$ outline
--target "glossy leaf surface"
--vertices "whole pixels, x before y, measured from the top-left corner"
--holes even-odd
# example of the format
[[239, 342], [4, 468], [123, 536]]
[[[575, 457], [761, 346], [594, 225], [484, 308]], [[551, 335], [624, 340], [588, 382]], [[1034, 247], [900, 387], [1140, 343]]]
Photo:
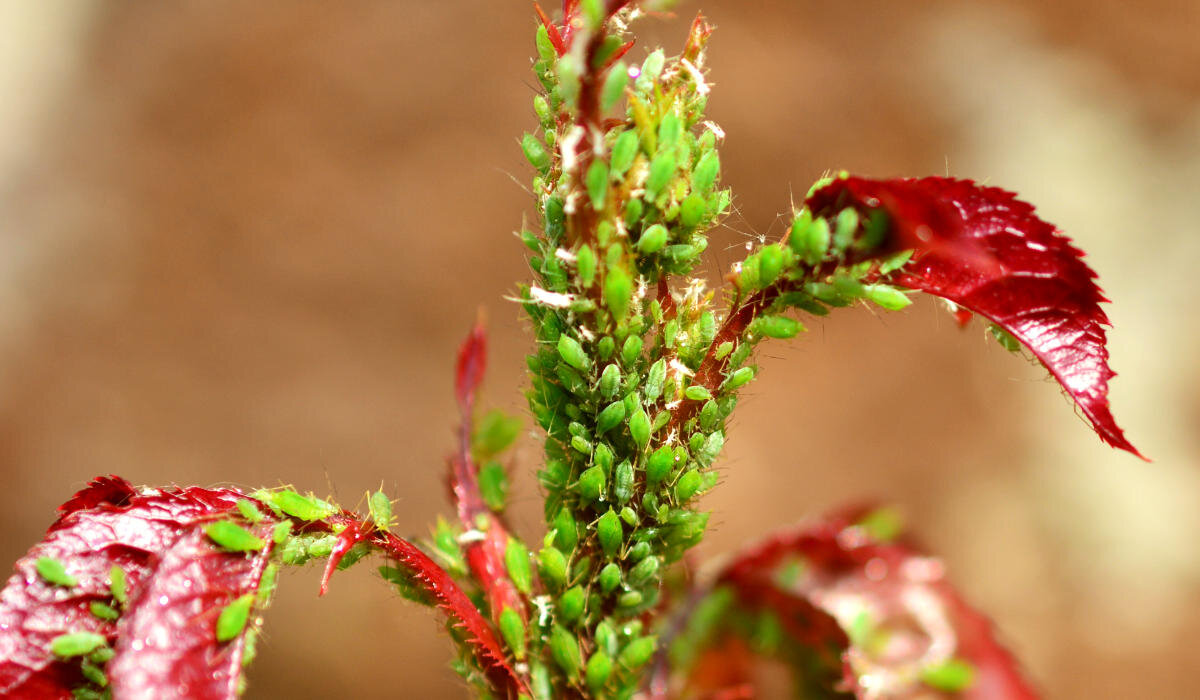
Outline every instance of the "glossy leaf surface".
[[805, 203], [814, 214], [831, 220], [845, 208], [857, 209], [865, 222], [875, 210], [887, 213], [887, 237], [869, 255], [914, 250], [912, 261], [887, 279], [897, 285], [934, 294], [990, 320], [1015, 337], [1041, 361], [1075, 401], [1103, 442], [1141, 456], [1116, 424], [1109, 407], [1108, 382], [1114, 375], [1108, 364], [1105, 327], [1110, 323], [1100, 304], [1106, 301], [1095, 282], [1096, 274], [1082, 261], [1083, 253], [1055, 228], [1035, 215], [1033, 206], [998, 188], [981, 186], [967, 180], [934, 177], [919, 179], [877, 180], [854, 177], [835, 180], [813, 193]]

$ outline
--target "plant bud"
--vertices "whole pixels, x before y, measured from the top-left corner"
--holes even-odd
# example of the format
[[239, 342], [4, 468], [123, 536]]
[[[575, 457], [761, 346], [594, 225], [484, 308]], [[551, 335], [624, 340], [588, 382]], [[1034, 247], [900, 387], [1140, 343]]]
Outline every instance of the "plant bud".
[[621, 651], [619, 655], [619, 661], [621, 665], [630, 670], [636, 670], [648, 662], [655, 650], [656, 638], [647, 636], [639, 638], [627, 644]]
[[694, 496], [702, 485], [702, 481], [701, 476], [698, 471], [694, 469], [690, 469], [683, 474], [675, 485], [674, 493], [676, 498], [679, 503], [684, 503]]
[[583, 612], [585, 601], [585, 594], [584, 590], [581, 586], [576, 585], [563, 592], [558, 601], [558, 610], [560, 619], [568, 623], [573, 622], [579, 618]]
[[610, 562], [603, 567], [598, 576], [598, 582], [601, 590], [606, 594], [611, 593], [621, 583], [621, 569], [616, 563]]
[[599, 693], [606, 684], [613, 671], [613, 664], [610, 657], [603, 650], [597, 650], [588, 660], [585, 671], [587, 686], [595, 693]]
[[528, 550], [520, 541], [511, 537], [508, 541], [505, 553], [505, 561], [508, 574], [517, 590], [527, 595], [531, 592], [532, 574]]
[[563, 553], [554, 547], [543, 547], [538, 554], [539, 564], [539, 573], [543, 581], [553, 589], [559, 589], [565, 585], [567, 574], [567, 562]]
[[526, 647], [526, 631], [525, 624], [519, 613], [506, 605], [499, 616], [499, 629], [504, 640], [509, 649], [513, 652], [513, 656], [519, 661], [524, 660]]
[[663, 248], [667, 242], [669, 233], [665, 227], [661, 224], [654, 224], [645, 230], [637, 242], [637, 249], [644, 254], [652, 254], [657, 252]]
[[623, 542], [623, 528], [618, 515], [611, 508], [597, 520], [597, 536], [602, 549], [609, 558], [614, 557], [619, 551]]
[[580, 651], [576, 637], [564, 628], [560, 626], [554, 626], [550, 636], [550, 642], [551, 654], [556, 663], [569, 678], [574, 678], [578, 675], [582, 662]]
[[607, 483], [606, 475], [600, 466], [594, 466], [585, 470], [580, 476], [575, 489], [579, 494], [581, 499], [587, 502], [596, 502], [602, 500]]

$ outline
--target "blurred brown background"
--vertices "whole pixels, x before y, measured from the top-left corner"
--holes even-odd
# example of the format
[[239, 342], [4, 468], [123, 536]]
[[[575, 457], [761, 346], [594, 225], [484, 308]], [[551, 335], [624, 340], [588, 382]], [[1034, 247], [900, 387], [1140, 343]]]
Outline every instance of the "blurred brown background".
[[[513, 1], [200, 2], [0, 1], [0, 475], [0, 560], [12, 561], [40, 536], [58, 504], [95, 474], [117, 472], [136, 482], [273, 485], [283, 480], [354, 505], [368, 487], [397, 493], [400, 530], [418, 534], [442, 512], [442, 456], [452, 443], [452, 351], [482, 304], [490, 320], [494, 348], [486, 401], [519, 412], [527, 337], [517, 309], [502, 298], [524, 274], [522, 248], [510, 234], [531, 210], [517, 138], [530, 124], [532, 21], [528, 3]], [[710, 273], [737, 259], [746, 236], [780, 234], [779, 214], [827, 167], [875, 175], [949, 173], [1015, 188], [1079, 241], [1112, 299], [1113, 398], [1118, 417], [1153, 464], [1144, 464], [1100, 445], [1040, 369], [1002, 352], [977, 325], [962, 332], [929, 300], [898, 316], [844, 311], [791, 345], [773, 345], [732, 433], [707, 552], [720, 553], [769, 528], [865, 495], [896, 502], [974, 602], [988, 611], [1051, 698], [1175, 698], [1193, 685], [1200, 631], [1200, 443], [1199, 315], [1193, 271], [1200, 256], [1200, 4], [1189, 0], [922, 3], [705, 0], [713, 23], [711, 116], [726, 129], [725, 174], [740, 210], [710, 248]], [[388, 592], [364, 568], [336, 578], [329, 598], [317, 602], [315, 570], [289, 576], [269, 617], [265, 648], [251, 675], [250, 697], [462, 698], [436, 620]], [[515, 521], [528, 533], [539, 532], [535, 439], [527, 437], [519, 458]], [[695, 2], [673, 20], [643, 22], [638, 56], [659, 40], [678, 48]]]

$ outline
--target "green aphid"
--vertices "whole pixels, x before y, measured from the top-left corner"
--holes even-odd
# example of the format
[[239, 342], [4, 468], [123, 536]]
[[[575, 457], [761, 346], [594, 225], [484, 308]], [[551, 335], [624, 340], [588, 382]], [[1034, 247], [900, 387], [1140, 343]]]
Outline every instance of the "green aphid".
[[532, 569], [528, 550], [522, 542], [514, 538], [509, 538], [505, 552], [505, 565], [510, 579], [517, 590], [527, 595], [532, 591]]
[[643, 603], [645, 597], [642, 591], [632, 590], [625, 592], [618, 596], [617, 603], [619, 608], [629, 609], [636, 608]]
[[235, 504], [243, 518], [252, 523], [257, 523], [261, 521], [263, 517], [256, 505], [251, 501], [247, 499], [239, 499]]
[[610, 562], [603, 567], [598, 576], [598, 581], [601, 591], [608, 594], [615, 590], [621, 582], [621, 569], [619, 565], [614, 562]]
[[653, 452], [646, 461], [645, 468], [645, 477], [648, 487], [652, 487], [665, 480], [670, 474], [674, 461], [674, 452], [668, 445], [663, 445]]
[[574, 550], [578, 540], [578, 523], [571, 511], [563, 507], [558, 512], [553, 521], [553, 527], [555, 531], [554, 545], [561, 551], [570, 553]]
[[555, 375], [559, 380], [563, 389], [578, 396], [585, 396], [588, 392], [588, 387], [586, 382], [576, 371], [565, 364], [559, 364], [555, 369]]
[[647, 446], [649, 442], [651, 431], [651, 425], [650, 420], [644, 409], [639, 406], [629, 417], [629, 424], [630, 434], [640, 450], [644, 450]]
[[216, 622], [216, 641], [224, 643], [239, 637], [247, 625], [256, 594], [248, 593], [239, 597], [223, 608]]
[[614, 317], [619, 321], [623, 321], [628, 310], [633, 292], [633, 281], [628, 272], [620, 267], [610, 267], [607, 273], [604, 285], [604, 302]]
[[624, 504], [628, 502], [632, 496], [633, 492], [634, 478], [634, 469], [632, 464], [627, 459], [617, 466], [614, 477], [614, 497], [618, 504]]
[[563, 361], [573, 368], [585, 372], [591, 367], [591, 361], [588, 355], [579, 342], [569, 335], [564, 334], [559, 337], [557, 345], [558, 352]]
[[[80, 662], [80, 672], [87, 681], [101, 688], [106, 688], [109, 683], [107, 676], [101, 668], [86, 658]], [[73, 691], [73, 697], [78, 698], [78, 694]]]
[[654, 224], [646, 229], [638, 240], [636, 245], [640, 252], [647, 255], [655, 253], [659, 251], [666, 245], [669, 235], [668, 229], [661, 224]]
[[557, 54], [552, 42], [550, 40], [547, 28], [543, 25], [539, 25], [535, 34], [535, 44], [539, 58], [543, 61], [551, 61]]
[[629, 575], [629, 581], [632, 586], [639, 587], [643, 586], [657, 579], [660, 567], [660, 562], [658, 558], [653, 556], [647, 556], [631, 569]]
[[544, 207], [545, 233], [551, 244], [555, 244], [565, 231], [565, 205], [562, 199], [558, 197], [549, 197], [545, 199]]
[[635, 130], [626, 130], [619, 135], [614, 143], [610, 160], [610, 174], [615, 178], [620, 178], [627, 172], [632, 165], [637, 155], [639, 147], [639, 139]]
[[78, 584], [78, 580], [67, 572], [64, 563], [57, 559], [49, 557], [41, 557], [35, 563], [35, 569], [38, 574], [46, 583], [72, 589]]
[[659, 124], [658, 135], [658, 150], [661, 151], [675, 148], [683, 134], [683, 125], [678, 115], [672, 110], [663, 115]]
[[630, 562], [639, 562], [651, 553], [651, 546], [648, 541], [643, 540], [635, 543], [627, 552], [626, 557]]
[[[596, 427], [596, 431], [598, 435], [605, 433], [623, 422], [625, 417], [625, 406], [623, 401], [616, 401], [611, 403], [600, 412], [597, 417]], [[609, 365], [609, 367], [615, 367], [615, 365]]]
[[862, 287], [866, 298], [882, 308], [893, 311], [903, 309], [912, 304], [911, 299], [901, 291], [888, 285], [880, 284], [873, 284]]
[[600, 338], [600, 340], [596, 343], [597, 353], [602, 360], [606, 361], [612, 358], [615, 351], [616, 343], [612, 336], [607, 335]]
[[[543, 133], [543, 139], [547, 148], [553, 151], [557, 142], [557, 132], [552, 128], [546, 128]], [[543, 176], [539, 175], [535, 177], [541, 178]]]
[[524, 134], [521, 145], [524, 154], [526, 158], [535, 169], [540, 173], [544, 173], [548, 172], [552, 161], [551, 157], [540, 140], [532, 134]]
[[629, 506], [624, 506], [619, 514], [622, 520], [627, 525], [634, 529], [639, 524], [640, 520], [635, 510]]
[[274, 593], [277, 583], [278, 572], [279, 568], [277, 564], [271, 563], [265, 568], [257, 586], [256, 599], [256, 604], [264, 608], [269, 602]]
[[785, 316], [760, 316], [751, 323], [749, 329], [751, 333], [758, 336], [785, 339], [793, 338], [805, 329], [800, 322]]
[[607, 192], [609, 171], [608, 166], [604, 161], [597, 159], [592, 162], [588, 169], [585, 179], [586, 187], [594, 209], [598, 211], [603, 209]]
[[123, 607], [127, 603], [127, 588], [126, 575], [124, 569], [117, 565], [110, 567], [109, 578], [109, 585], [110, 593], [114, 600]]
[[718, 404], [715, 400], [709, 400], [705, 402], [698, 416], [700, 426], [702, 430], [710, 431], [717, 427], [721, 417], [720, 416]]
[[859, 247], [866, 250], [874, 250], [883, 244], [887, 239], [890, 227], [890, 219], [888, 213], [881, 209], [872, 209], [868, 215], [868, 219], [864, 228], [863, 236], [859, 242]]
[[387, 532], [390, 528], [392, 518], [391, 503], [386, 494], [380, 490], [370, 494], [368, 498], [368, 507], [372, 521], [377, 529]]
[[610, 399], [614, 397], [620, 389], [621, 379], [621, 373], [619, 368], [616, 363], [609, 363], [602, 372], [598, 388], [602, 396]]
[[1013, 335], [1001, 326], [993, 323], [989, 325], [989, 331], [1001, 346], [1006, 350], [1010, 352], [1019, 352], [1022, 348], [1021, 342]]
[[526, 626], [519, 613], [506, 605], [499, 616], [499, 628], [506, 645], [513, 654], [514, 658], [519, 661], [524, 660], [526, 651]]
[[725, 341], [718, 346], [714, 352], [714, 359], [719, 361], [730, 355], [736, 345], [731, 341]]
[[904, 520], [902, 514], [893, 507], [879, 507], [862, 516], [854, 525], [863, 529], [873, 539], [879, 542], [890, 542], [896, 539], [902, 532], [904, 528]]
[[283, 521], [273, 526], [272, 531], [272, 541], [276, 544], [282, 544], [291, 535], [292, 525], [291, 521]]
[[910, 261], [915, 251], [910, 249], [893, 255], [880, 262], [878, 270], [881, 275], [886, 275], [901, 268]]
[[959, 658], [953, 658], [941, 664], [923, 669], [921, 679], [925, 684], [947, 693], [959, 693], [970, 687], [974, 681], [975, 675], [975, 670], [973, 665], [967, 661]]
[[74, 632], [56, 636], [50, 643], [50, 651], [55, 655], [61, 658], [72, 658], [89, 654], [103, 646], [107, 646], [107, 638], [103, 635], [90, 632]]
[[777, 245], [770, 245], [764, 247], [759, 253], [759, 285], [765, 288], [777, 280], [787, 261], [785, 250]]
[[496, 461], [490, 461], [481, 467], [479, 472], [478, 481], [481, 495], [486, 505], [493, 511], [501, 512], [506, 508], [510, 487], [508, 474], [502, 464]]
[[665, 323], [662, 330], [663, 346], [669, 349], [673, 349], [676, 343], [677, 337], [680, 331], [681, 324], [679, 318], [672, 318]]
[[261, 539], [232, 521], [222, 520], [211, 523], [205, 527], [206, 535], [215, 543], [226, 550], [239, 552], [256, 551], [260, 550], [265, 546], [265, 542]]
[[672, 415], [670, 409], [663, 409], [655, 414], [651, 423], [651, 432], [656, 433], [668, 423]]
[[550, 125], [554, 115], [548, 102], [544, 96], [539, 94], [534, 96], [533, 103], [534, 111], [540, 123], [544, 125]]
[[824, 219], [813, 220], [811, 212], [807, 209], [803, 209], [794, 220], [788, 238], [788, 242], [793, 252], [810, 265], [816, 265], [824, 258], [828, 251], [830, 236], [828, 224]]
[[511, 416], [500, 410], [490, 410], [480, 418], [472, 436], [472, 452], [477, 459], [486, 459], [502, 452], [511, 446], [520, 434], [522, 427], [522, 422], [519, 417]]
[[693, 170], [692, 186], [695, 191], [702, 195], [708, 195], [714, 186], [720, 171], [720, 162], [718, 153], [713, 149], [702, 155]]
[[610, 656], [601, 649], [592, 654], [586, 665], [585, 676], [588, 687], [593, 693], [599, 693], [607, 683], [613, 671], [613, 663]]
[[704, 197], [697, 193], [693, 193], [688, 196], [680, 203], [679, 218], [680, 225], [687, 229], [694, 229], [705, 220], [707, 212], [707, 203]]
[[839, 212], [835, 220], [833, 235], [833, 242], [835, 247], [840, 250], [846, 249], [853, 241], [859, 227], [860, 219], [857, 210], [848, 207]]
[[662, 394], [663, 389], [666, 377], [666, 362], [665, 358], [660, 358], [652, 364], [648, 371], [644, 386], [644, 392], [645, 396], [648, 401], [656, 401]]
[[288, 515], [306, 521], [318, 521], [333, 515], [337, 510], [334, 506], [319, 499], [303, 496], [292, 490], [281, 490], [270, 494], [271, 502], [282, 511]]
[[610, 656], [615, 656], [618, 650], [619, 638], [613, 622], [611, 618], [605, 618], [595, 625], [594, 636], [596, 644], [596, 648], [605, 652]]
[[711, 464], [720, 453], [724, 446], [724, 435], [722, 431], [718, 430], [708, 435], [701, 447], [697, 452], [697, 459], [706, 464]]
[[587, 555], [580, 557], [571, 564], [568, 581], [573, 581], [580, 580], [591, 571], [592, 563], [592, 558]]
[[583, 68], [581, 59], [570, 52], [560, 57], [555, 64], [555, 69], [558, 79], [558, 92], [561, 97], [568, 105], [573, 106], [578, 96]]
[[601, 442], [596, 445], [593, 455], [593, 463], [601, 468], [606, 476], [610, 474], [614, 457], [612, 450], [606, 443]]
[[618, 103], [625, 93], [629, 78], [625, 62], [617, 62], [610, 70], [604, 81], [601, 93], [601, 109], [606, 112], [610, 110]]
[[552, 658], [568, 678], [574, 678], [578, 676], [582, 663], [581, 653], [576, 636], [563, 627], [556, 625], [550, 633], [550, 648]]
[[529, 250], [535, 254], [541, 252], [541, 240], [532, 232], [528, 230], [524, 230], [520, 232], [519, 236], [522, 242]]
[[598, 466], [592, 466], [583, 472], [576, 483], [575, 490], [584, 502], [598, 502], [603, 499], [607, 485], [607, 480], [603, 469]]
[[633, 367], [641, 357], [643, 342], [639, 336], [631, 335], [625, 341], [622, 346], [621, 353], [621, 361], [628, 367]]
[[694, 384], [687, 387], [684, 392], [685, 399], [696, 401], [705, 401], [713, 398], [708, 388], [698, 384]]
[[676, 500], [680, 503], [684, 503], [693, 497], [699, 490], [702, 485], [702, 478], [698, 470], [694, 469], [690, 469], [681, 476], [675, 485], [674, 492]]
[[630, 199], [626, 204], [623, 221], [626, 229], [631, 229], [638, 225], [644, 213], [644, 205], [640, 199]]
[[538, 568], [541, 579], [551, 588], [556, 590], [561, 588], [565, 585], [567, 578], [567, 561], [563, 552], [554, 547], [543, 547], [540, 551], [538, 557]]
[[670, 181], [676, 172], [677, 164], [676, 156], [672, 150], [660, 152], [652, 161], [645, 184], [645, 199], [652, 202]]
[[619, 664], [630, 670], [637, 670], [647, 663], [655, 651], [656, 643], [656, 637], [646, 636], [633, 640], [622, 649], [619, 655]]
[[582, 586], [576, 585], [563, 592], [559, 598], [557, 606], [560, 619], [565, 622], [571, 623], [577, 620], [582, 614], [584, 610], [586, 599], [586, 595]]
[[740, 289], [746, 293], [752, 292], [764, 286], [760, 284], [760, 256], [757, 252], [748, 256], [742, 261], [737, 279], [737, 283]]
[[639, 77], [636, 81], [635, 86], [639, 92], [647, 92], [661, 74], [665, 66], [665, 52], [661, 49], [657, 49], [646, 57], [642, 65]]
[[599, 518], [596, 525], [598, 539], [602, 549], [606, 555], [612, 559], [619, 551], [623, 542], [623, 526], [617, 513], [610, 509]]
[[591, 287], [595, 279], [596, 265], [596, 256], [592, 246], [585, 245], [580, 248], [576, 254], [576, 261], [577, 277], [581, 288], [587, 289]]
[[117, 620], [120, 616], [120, 612], [111, 606], [99, 600], [94, 600], [89, 603], [89, 611], [95, 617], [102, 620], [111, 621]]

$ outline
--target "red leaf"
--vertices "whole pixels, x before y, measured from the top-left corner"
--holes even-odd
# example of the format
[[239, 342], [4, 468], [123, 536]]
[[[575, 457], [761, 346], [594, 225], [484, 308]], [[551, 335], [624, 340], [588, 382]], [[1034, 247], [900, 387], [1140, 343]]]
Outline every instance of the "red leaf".
[[1108, 402], [1108, 381], [1114, 374], [1109, 367], [1105, 327], [1110, 324], [1099, 303], [1107, 301], [1094, 281], [1096, 275], [1082, 260], [1083, 253], [1052, 225], [1035, 216], [1033, 206], [1000, 189], [980, 186], [970, 181], [935, 177], [920, 179], [875, 180], [853, 177], [836, 180], [813, 194], [805, 204], [817, 215], [831, 217], [847, 206], [865, 212], [882, 209], [890, 219], [889, 237], [883, 246], [883, 253], [914, 249], [913, 260], [890, 278], [899, 285], [943, 297], [998, 324], [1025, 345], [1048, 369], [1077, 404], [1104, 442], [1142, 457], [1115, 423]]
[[375, 535], [375, 544], [389, 554], [413, 576], [414, 581], [423, 587], [437, 602], [438, 607], [450, 617], [454, 624], [466, 632], [468, 641], [492, 684], [510, 697], [530, 693], [519, 675], [509, 664], [496, 636], [488, 622], [447, 572], [440, 567], [414, 545], [390, 533], [379, 531]]
[[[269, 553], [270, 536], [261, 552], [229, 553], [208, 540], [201, 526], [237, 513], [236, 501], [245, 495], [233, 490], [193, 488], [137, 491], [119, 477], [101, 477], [65, 504], [45, 539], [16, 564], [16, 572], [0, 594], [0, 693], [8, 697], [70, 697], [71, 688], [84, 684], [78, 659], [61, 660], [50, 651], [50, 642], [60, 635], [82, 631], [104, 635], [117, 653], [108, 667], [113, 689], [122, 697], [174, 697], [233, 698], [240, 669], [244, 634], [225, 644], [216, 642], [214, 624], [222, 608], [237, 596], [255, 589]], [[90, 612], [92, 602], [115, 606], [108, 581], [113, 565], [124, 569], [128, 592], [126, 610], [117, 621], [104, 620]], [[64, 564], [75, 585], [55, 585], [38, 576], [36, 563], [46, 557]]]
[[[958, 697], [979, 700], [1025, 700], [1037, 697], [1009, 653], [995, 641], [990, 621], [967, 605], [943, 576], [943, 564], [904, 545], [877, 541], [862, 527], [846, 516], [835, 516], [804, 528], [778, 533], [741, 554], [723, 569], [718, 582], [733, 586], [743, 606], [776, 611], [786, 632], [796, 641], [814, 650], [830, 643], [841, 650], [845, 684], [861, 698], [913, 698], [930, 689], [922, 680], [931, 669], [954, 659], [969, 661], [975, 676]], [[799, 563], [793, 580], [783, 580], [784, 563]]]

